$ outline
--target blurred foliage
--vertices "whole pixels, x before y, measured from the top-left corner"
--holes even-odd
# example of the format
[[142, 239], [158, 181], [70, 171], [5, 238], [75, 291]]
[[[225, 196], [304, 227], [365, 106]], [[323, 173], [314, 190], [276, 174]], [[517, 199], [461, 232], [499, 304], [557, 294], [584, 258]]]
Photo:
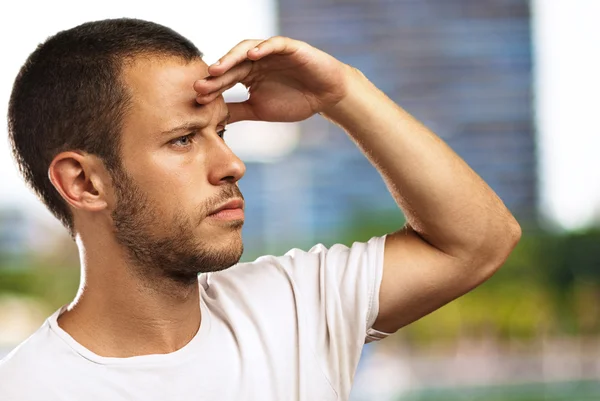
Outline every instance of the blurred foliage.
[[76, 293], [79, 283], [79, 269], [75, 266], [69, 266], [49, 264], [44, 260], [36, 259], [31, 258], [26, 264], [14, 262], [8, 265], [4, 264], [0, 266], [0, 295], [14, 295], [39, 300], [48, 314], [53, 312], [61, 306], [71, 301]]
[[[528, 229], [522, 239], [502, 268], [484, 284], [467, 294], [401, 330], [399, 335], [415, 345], [426, 345], [434, 341], [453, 341], [461, 337], [495, 337], [499, 339], [520, 339], [527, 340], [549, 335], [595, 335], [600, 333], [600, 229], [594, 228], [582, 232], [556, 233]], [[387, 213], [387, 217], [367, 218], [358, 214], [342, 232], [342, 242], [348, 245], [355, 241], [365, 241], [374, 236], [396, 230], [405, 223], [399, 211]]]
[[397, 401], [473, 401], [477, 400], [496, 401], [558, 401], [571, 400], [569, 401], [597, 400], [600, 389], [600, 383], [592, 381], [580, 381], [578, 382], [536, 383], [513, 385], [507, 385], [492, 387], [483, 386], [471, 388], [449, 389], [445, 388], [439, 389], [426, 389], [413, 394], [409, 394], [398, 398]]
[[[564, 233], [559, 234], [540, 231], [530, 231], [523, 238], [504, 266], [486, 283], [464, 296], [400, 331], [399, 336], [415, 345], [426, 345], [434, 341], [454, 341], [465, 336], [479, 338], [492, 336], [501, 339], [533, 339], [549, 335], [600, 335], [600, 230], [592, 229], [584, 232]], [[71, 300], [76, 293], [79, 280], [79, 270], [74, 260], [50, 263], [48, 258], [29, 258], [20, 264], [15, 261], [10, 262], [0, 259], [0, 295], [14, 294], [38, 299], [52, 311]], [[365, 241], [374, 236], [393, 231], [404, 224], [400, 211], [381, 215], [365, 217], [358, 213], [336, 239], [320, 239], [326, 246], [338, 241], [349, 245], [355, 241]]]

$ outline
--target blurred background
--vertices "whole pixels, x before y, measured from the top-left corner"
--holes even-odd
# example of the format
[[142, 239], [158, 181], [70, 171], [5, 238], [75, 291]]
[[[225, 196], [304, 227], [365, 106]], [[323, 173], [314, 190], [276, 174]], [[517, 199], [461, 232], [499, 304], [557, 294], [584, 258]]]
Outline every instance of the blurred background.
[[[263, 38], [279, 34], [303, 40], [357, 67], [389, 96], [436, 132], [490, 184], [521, 222], [525, 236], [504, 267], [483, 286], [380, 343], [366, 345], [356, 378], [352, 400], [516, 400], [600, 400], [600, 129], [597, 123], [600, 87], [600, 1], [594, 0], [245, 0], [210, 2], [172, 0], [166, 4], [106, 0], [98, 3], [54, 0], [1, 3], [0, 10], [2, 61], [0, 68], [0, 103], [5, 111], [15, 75], [30, 52], [49, 35], [89, 20], [126, 16], [151, 20], [170, 26], [195, 42], [211, 63], [244, 38]], [[266, 253], [281, 254], [293, 247], [308, 249], [314, 244], [350, 243], [397, 229], [404, 221], [378, 174], [342, 131], [317, 116], [299, 124], [239, 123], [231, 126], [226, 139], [247, 163], [247, 174], [240, 184], [247, 201], [244, 261]], [[35, 331], [47, 316], [72, 299], [78, 286], [79, 264], [76, 248], [62, 228], [23, 184], [11, 158], [6, 138], [0, 141], [0, 358]], [[235, 87], [227, 93], [227, 100], [244, 100], [245, 90]], [[1, 113], [2, 133], [6, 133], [5, 112]]]

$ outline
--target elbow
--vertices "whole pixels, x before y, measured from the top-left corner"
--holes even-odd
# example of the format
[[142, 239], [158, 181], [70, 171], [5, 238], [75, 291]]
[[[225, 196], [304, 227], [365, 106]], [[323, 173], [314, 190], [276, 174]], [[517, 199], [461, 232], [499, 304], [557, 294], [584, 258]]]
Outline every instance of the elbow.
[[519, 242], [522, 236], [522, 229], [520, 225], [514, 216], [510, 215], [507, 220], [505, 224], [505, 228], [500, 235], [503, 237], [499, 243], [505, 245], [500, 247], [500, 257], [504, 262], [512, 252]]
[[490, 230], [490, 234], [484, 244], [479, 250], [473, 253], [469, 264], [475, 271], [476, 285], [480, 284], [488, 279], [500, 269], [504, 264], [521, 239], [522, 234], [522, 230], [520, 225], [512, 215], [501, 225], [497, 225], [495, 230]]
[[488, 273], [490, 277], [493, 274], [503, 266], [510, 255], [518, 244], [522, 236], [522, 230], [520, 224], [511, 214], [503, 224], [500, 229], [494, 231], [487, 246], [485, 247], [485, 251], [483, 257], [486, 261], [482, 264], [488, 267], [489, 271]]
[[522, 229], [520, 225], [516, 219], [511, 215], [508, 231], [509, 231], [509, 237], [511, 246], [509, 254], [516, 247], [520, 240], [522, 236]]

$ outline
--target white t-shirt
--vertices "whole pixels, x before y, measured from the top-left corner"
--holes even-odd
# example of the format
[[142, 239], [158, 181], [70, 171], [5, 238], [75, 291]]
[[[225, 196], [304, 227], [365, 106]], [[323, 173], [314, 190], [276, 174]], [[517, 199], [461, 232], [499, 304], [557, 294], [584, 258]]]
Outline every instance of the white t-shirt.
[[237, 400], [277, 401], [290, 400], [319, 401], [347, 400], [364, 342], [383, 338], [386, 334], [371, 329], [378, 313], [378, 297], [382, 271], [385, 237], [374, 237], [367, 243], [354, 243], [350, 248], [337, 244], [328, 249], [319, 244], [307, 252], [295, 249], [280, 257], [264, 256], [251, 263], [240, 263], [224, 271], [199, 275], [202, 322], [196, 335], [188, 344], [175, 352], [123, 358], [103, 357], [95, 354], [78, 343], [57, 325], [57, 318], [65, 307], [58, 310], [29, 338], [9, 354], [0, 364], [0, 401], [32, 400], [69, 400], [220, 401]]

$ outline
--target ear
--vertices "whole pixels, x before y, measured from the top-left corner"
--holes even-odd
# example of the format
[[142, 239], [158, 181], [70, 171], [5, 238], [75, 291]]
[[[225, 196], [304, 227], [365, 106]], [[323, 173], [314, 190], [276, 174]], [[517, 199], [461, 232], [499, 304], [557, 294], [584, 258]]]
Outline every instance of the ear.
[[67, 151], [59, 154], [54, 158], [50, 165], [48, 172], [50, 181], [68, 204], [77, 209], [89, 211], [100, 211], [107, 208], [108, 202], [106, 190], [109, 186], [107, 184], [103, 164], [100, 159], [88, 154], [83, 154], [72, 151]]

